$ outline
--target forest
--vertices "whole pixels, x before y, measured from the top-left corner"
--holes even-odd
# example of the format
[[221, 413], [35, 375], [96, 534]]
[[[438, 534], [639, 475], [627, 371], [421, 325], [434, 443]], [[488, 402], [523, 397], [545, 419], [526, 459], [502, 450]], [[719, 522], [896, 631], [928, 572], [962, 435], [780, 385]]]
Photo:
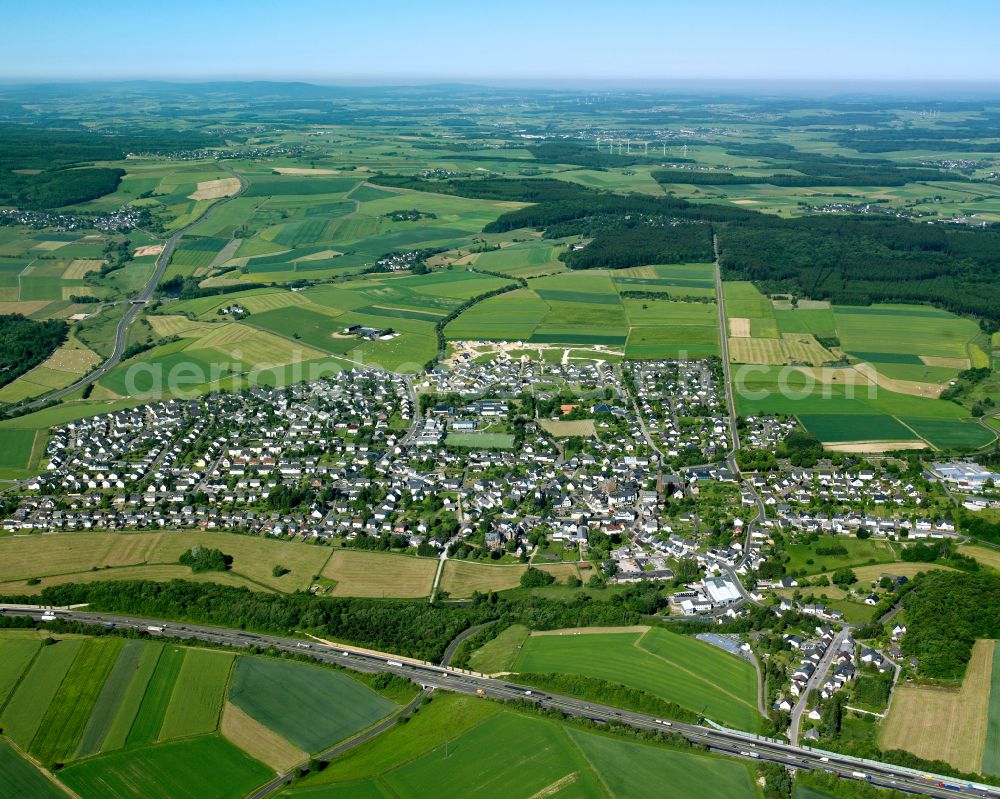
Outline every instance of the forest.
[[115, 191], [126, 172], [119, 168], [84, 168], [46, 171], [36, 174], [21, 174], [10, 171], [0, 171], [0, 204], [13, 206], [23, 210], [39, 210], [59, 208], [98, 198]]
[[932, 571], [917, 578], [914, 587], [902, 601], [907, 615], [907, 632], [902, 641], [903, 650], [909, 655], [917, 657], [920, 673], [928, 677], [957, 680], [962, 678], [976, 639], [994, 639], [1000, 637], [1000, 617], [995, 610], [1000, 604], [1000, 575], [993, 573], [953, 573], [941, 571]]
[[0, 386], [6, 385], [47, 359], [57, 347], [65, 341], [69, 330], [68, 324], [60, 320], [34, 321], [19, 314], [0, 315]]
[[[644, 615], [667, 603], [653, 587], [637, 585], [599, 600], [584, 595], [569, 601], [538, 598], [507, 598], [494, 593], [474, 595], [472, 604], [429, 603], [425, 600], [393, 600], [317, 597], [306, 593], [268, 594], [235, 587], [175, 580], [165, 583], [142, 581], [116, 581], [50, 586], [42, 591], [41, 602], [47, 605], [89, 604], [92, 609], [115, 613], [140, 614], [150, 618], [182, 620], [284, 635], [290, 630], [307, 630], [336, 640], [428, 660], [439, 661], [449, 643], [465, 628], [493, 620], [501, 620], [505, 626], [519, 622], [533, 629], [555, 629], [563, 627], [637, 625]], [[39, 601], [22, 598], [13, 601]]]

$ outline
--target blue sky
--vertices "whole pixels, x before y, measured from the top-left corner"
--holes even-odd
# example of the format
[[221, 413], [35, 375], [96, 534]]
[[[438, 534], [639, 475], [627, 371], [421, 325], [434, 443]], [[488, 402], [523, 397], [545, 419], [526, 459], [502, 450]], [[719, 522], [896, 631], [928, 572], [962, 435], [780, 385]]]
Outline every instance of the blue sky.
[[1000, 50], [995, 41], [1000, 25], [1000, 2], [976, 0], [958, 3], [922, 0], [738, 0], [634, 0], [627, 2], [580, 0], [489, 0], [338, 1], [180, 0], [153, 3], [148, 0], [0, 0], [0, 80], [115, 78], [237, 78], [300, 79], [321, 82], [423, 82], [442, 79], [478, 82], [532, 83], [637, 81], [664, 84], [677, 79], [955, 81], [996, 83], [1000, 78]]

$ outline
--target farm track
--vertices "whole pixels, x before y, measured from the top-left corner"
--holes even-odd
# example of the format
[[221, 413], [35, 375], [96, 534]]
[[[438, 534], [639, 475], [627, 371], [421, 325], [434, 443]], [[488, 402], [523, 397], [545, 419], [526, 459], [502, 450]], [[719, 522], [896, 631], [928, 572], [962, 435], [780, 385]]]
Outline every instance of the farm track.
[[183, 236], [197, 225], [209, 218], [228, 202], [241, 196], [249, 187], [249, 182], [221, 160], [218, 165], [240, 181], [240, 190], [229, 197], [223, 198], [207, 208], [203, 214], [170, 236], [164, 244], [164, 248], [158, 257], [153, 274], [139, 295], [127, 301], [128, 307], [116, 328], [115, 345], [111, 356], [102, 364], [79, 380], [66, 387], [42, 396], [20, 407], [31, 409], [36, 409], [67, 396], [99, 379], [120, 363], [125, 352], [128, 328], [143, 306], [153, 298], [157, 287], [165, 272], [173, 253]]

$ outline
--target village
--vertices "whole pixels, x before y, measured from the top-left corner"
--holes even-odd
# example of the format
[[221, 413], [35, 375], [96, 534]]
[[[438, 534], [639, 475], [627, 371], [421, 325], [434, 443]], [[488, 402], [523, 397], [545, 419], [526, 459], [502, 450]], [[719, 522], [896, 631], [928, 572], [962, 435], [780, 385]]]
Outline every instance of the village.
[[[168, 400], [67, 423], [51, 432], [46, 471], [9, 492], [3, 530], [16, 533], [86, 530], [205, 529], [328, 542], [337, 546], [405, 551], [498, 563], [563, 561], [584, 564], [602, 585], [654, 581], [669, 589], [672, 613], [732, 618], [773, 589], [796, 588], [796, 575], [776, 576], [760, 569], [774, 549], [775, 533], [887, 539], [955, 538], [955, 526], [933, 494], [945, 496], [932, 473], [905, 474], [892, 465], [849, 467], [822, 461], [807, 469], [779, 461], [773, 470], [735, 474], [723, 458], [731, 445], [717, 361], [636, 362], [623, 366], [597, 361], [546, 363], [500, 355], [486, 362], [465, 359], [415, 378], [356, 367], [320, 382], [209, 395], [198, 401]], [[797, 424], [792, 418], [752, 417], [740, 421], [743, 446], [775, 451]], [[841, 611], [782, 596], [780, 606], [838, 623]], [[963, 465], [938, 466], [941, 479], [986, 481], [984, 475]]]

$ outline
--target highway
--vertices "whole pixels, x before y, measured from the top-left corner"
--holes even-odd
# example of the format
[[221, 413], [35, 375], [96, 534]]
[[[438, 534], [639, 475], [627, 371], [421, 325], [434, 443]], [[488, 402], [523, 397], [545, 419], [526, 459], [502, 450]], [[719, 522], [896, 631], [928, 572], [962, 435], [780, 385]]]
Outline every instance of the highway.
[[145, 304], [152, 299], [169, 263], [171, 257], [182, 237], [194, 227], [209, 218], [221, 207], [231, 200], [243, 194], [249, 185], [247, 181], [223, 162], [218, 162], [221, 168], [235, 177], [240, 181], [240, 189], [236, 194], [221, 199], [212, 205], [196, 219], [170, 236], [164, 243], [164, 247], [157, 259], [154, 272], [140, 294], [126, 301], [129, 304], [116, 329], [115, 344], [112, 355], [93, 371], [67, 387], [51, 392], [19, 407], [35, 409], [55, 400], [61, 399], [97, 380], [119, 364], [126, 349], [128, 327]]
[[[864, 779], [877, 786], [933, 797], [1000, 797], [1000, 788], [960, 783], [950, 778], [924, 774], [892, 765], [871, 762], [757, 737], [750, 734], [707, 726], [657, 720], [651, 716], [558, 695], [463, 670], [348, 645], [255, 633], [231, 629], [77, 610], [52, 610], [58, 618], [90, 625], [145, 631], [158, 638], [200, 641], [221, 646], [273, 648], [363, 672], [388, 672], [410, 679], [427, 690], [440, 689], [504, 700], [529, 701], [542, 708], [558, 710], [570, 716], [586, 718], [600, 724], [615, 723], [638, 729], [677, 733], [693, 743], [721, 753], [743, 758], [773, 761], [793, 768], [822, 769], [846, 778]], [[37, 606], [0, 605], [0, 614], [31, 617], [40, 621], [44, 609]], [[264, 797], [268, 793], [262, 789], [253, 796]], [[338, 747], [328, 753], [331, 757], [342, 748]], [[279, 778], [272, 785], [284, 784]], [[380, 725], [380, 731], [392, 725]]]

